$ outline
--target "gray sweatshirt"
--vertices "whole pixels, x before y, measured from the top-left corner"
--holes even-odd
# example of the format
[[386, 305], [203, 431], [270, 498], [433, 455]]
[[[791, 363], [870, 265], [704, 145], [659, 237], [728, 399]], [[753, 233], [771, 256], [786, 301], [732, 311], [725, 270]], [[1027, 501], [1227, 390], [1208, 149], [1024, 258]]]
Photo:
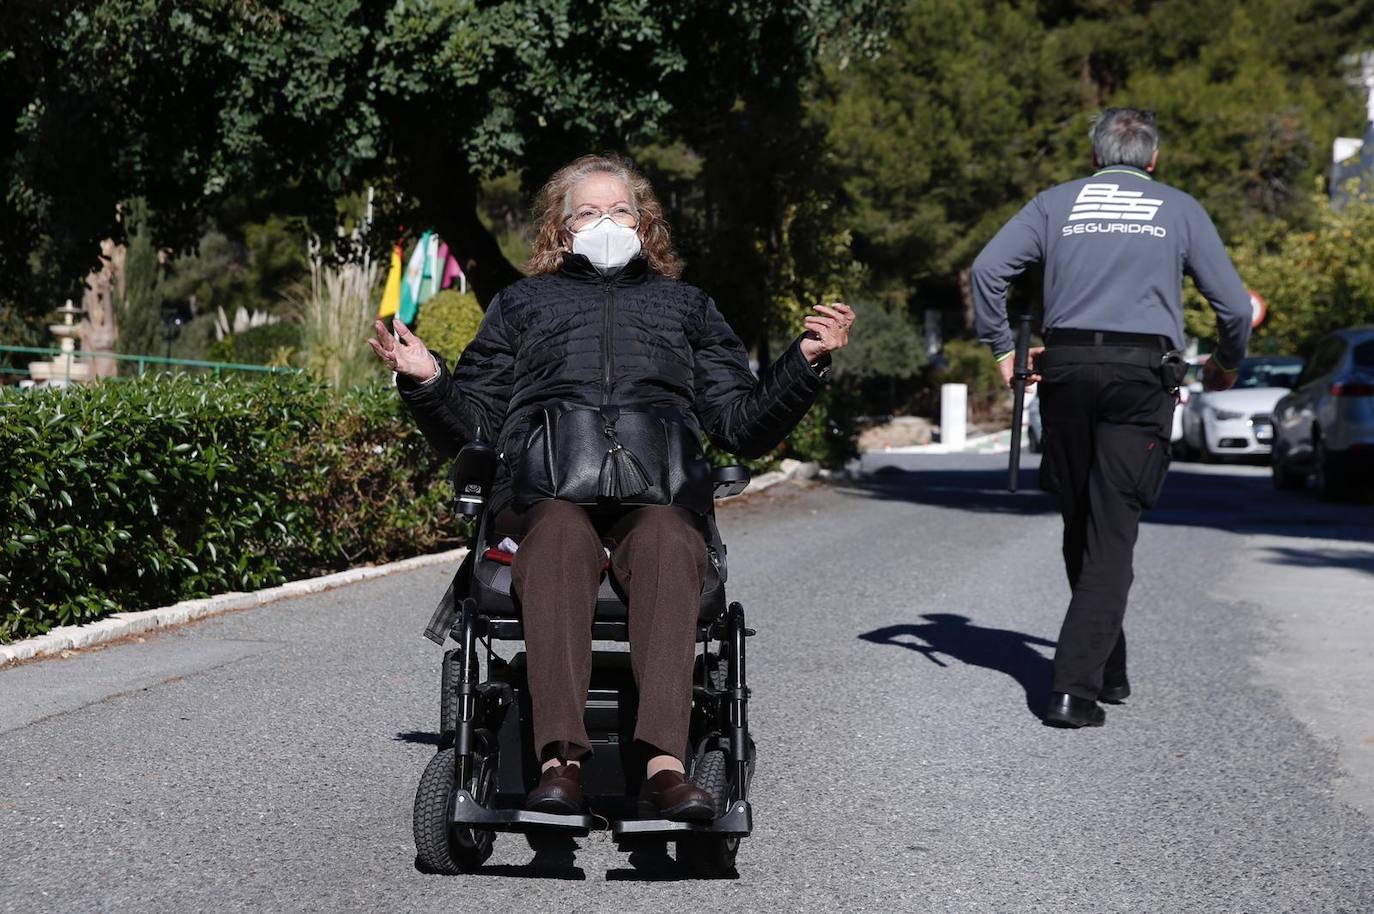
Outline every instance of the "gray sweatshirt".
[[1118, 165], [1041, 192], [1000, 230], [974, 261], [972, 272], [972, 290], [978, 335], [999, 357], [1015, 348], [1007, 315], [1005, 295], [1008, 283], [1032, 262], [1044, 262], [1044, 330], [1075, 329], [1152, 334], [1168, 337], [1176, 348], [1183, 345], [1184, 331], [1181, 289], [1184, 274], [1191, 276], [1216, 313], [1219, 344], [1214, 357], [1226, 367], [1235, 367], [1247, 350], [1252, 312], [1248, 292], [1230, 261], [1214, 225], [1199, 203], [1186, 193], [1153, 180], [1144, 170]]

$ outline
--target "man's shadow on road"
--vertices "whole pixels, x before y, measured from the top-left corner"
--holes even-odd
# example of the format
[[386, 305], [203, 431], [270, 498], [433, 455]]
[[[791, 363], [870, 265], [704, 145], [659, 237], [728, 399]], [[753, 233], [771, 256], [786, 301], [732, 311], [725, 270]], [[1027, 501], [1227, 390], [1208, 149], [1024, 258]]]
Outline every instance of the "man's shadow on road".
[[903, 647], [923, 655], [938, 666], [949, 666], [936, 655], [942, 655], [965, 664], [990, 669], [1011, 677], [1024, 689], [1028, 710], [1041, 719], [1050, 695], [1052, 662], [1037, 651], [1034, 646], [1055, 648], [1056, 642], [1016, 631], [981, 627], [972, 623], [967, 616], [948, 613], [923, 614], [924, 623], [885, 626], [860, 635], [860, 639], [874, 643]]

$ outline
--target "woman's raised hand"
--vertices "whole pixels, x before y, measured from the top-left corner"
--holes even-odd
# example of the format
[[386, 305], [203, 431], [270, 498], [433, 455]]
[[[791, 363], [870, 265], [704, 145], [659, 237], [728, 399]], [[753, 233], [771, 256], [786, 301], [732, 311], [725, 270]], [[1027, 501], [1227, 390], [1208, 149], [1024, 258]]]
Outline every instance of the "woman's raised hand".
[[381, 320], [375, 321], [376, 338], [367, 340], [374, 352], [394, 371], [420, 382], [430, 381], [437, 373], [436, 362], [424, 343], [416, 336], [398, 319], [392, 318], [397, 338], [393, 339]]
[[845, 304], [837, 302], [830, 305], [817, 305], [812, 309], [817, 313], [806, 317], [804, 322], [807, 332], [800, 343], [802, 352], [808, 363], [813, 364], [824, 354], [836, 351], [847, 345], [849, 330], [855, 319], [855, 312]]

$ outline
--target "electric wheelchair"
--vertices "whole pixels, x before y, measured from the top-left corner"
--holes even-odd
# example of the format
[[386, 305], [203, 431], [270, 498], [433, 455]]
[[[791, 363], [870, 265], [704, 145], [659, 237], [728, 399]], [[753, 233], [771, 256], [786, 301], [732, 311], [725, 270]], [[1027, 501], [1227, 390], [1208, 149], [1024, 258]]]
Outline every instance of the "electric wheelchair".
[[[511, 594], [511, 555], [494, 544], [488, 503], [498, 458], [493, 449], [482, 441], [464, 445], [452, 470], [457, 512], [476, 521], [468, 552], [424, 633], [442, 647], [451, 636], [457, 645], [446, 652], [442, 663], [439, 750], [423, 772], [415, 799], [413, 824], [419, 869], [450, 875], [472, 871], [490, 857], [497, 832], [584, 837], [594, 830], [606, 830], [624, 852], [676, 843], [679, 862], [705, 878], [732, 873], [740, 840], [752, 832], [752, 814], [748, 796], [754, 765], [754, 746], [749, 734], [745, 662], [747, 630], [742, 606], [725, 600], [726, 554], [712, 511], [703, 520], [709, 561], [698, 618], [691, 717], [684, 759], [689, 777], [715, 799], [716, 817], [710, 822], [667, 821], [638, 800], [646, 758], [632, 740], [638, 699], [626, 651], [594, 651], [585, 719], [594, 754], [582, 763], [585, 814], [561, 815], [524, 810], [525, 795], [538, 784], [540, 768], [534, 741], [524, 651], [506, 659], [496, 654], [495, 643], [523, 639], [519, 606]], [[628, 606], [611, 572], [604, 571], [591, 634], [595, 641], [628, 642]], [[743, 493], [751, 477], [746, 467], [732, 466], [713, 470], [714, 496], [723, 498]]]

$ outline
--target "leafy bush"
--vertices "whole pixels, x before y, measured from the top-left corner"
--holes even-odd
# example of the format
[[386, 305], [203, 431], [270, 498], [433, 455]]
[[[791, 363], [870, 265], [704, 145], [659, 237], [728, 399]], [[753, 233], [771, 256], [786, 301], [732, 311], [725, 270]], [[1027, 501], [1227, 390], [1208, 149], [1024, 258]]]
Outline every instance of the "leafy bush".
[[904, 306], [860, 301], [852, 304], [857, 316], [847, 347], [834, 355], [835, 380], [856, 403], [866, 404], [863, 412], [896, 413], [924, 388], [926, 380], [922, 369], [929, 363], [923, 331], [912, 319]]
[[[366, 385], [341, 397], [304, 375], [272, 375], [256, 381], [163, 373], [94, 387], [27, 391], [0, 389], [0, 445], [6, 458], [0, 494], [0, 642], [41, 634], [56, 625], [85, 623], [120, 610], [137, 610], [234, 590], [253, 590], [366, 562], [388, 561], [456, 544], [461, 530], [449, 511], [444, 463], [428, 446], [388, 385]], [[853, 436], [828, 390], [784, 444], [764, 459], [748, 462], [757, 472], [771, 468], [784, 456], [836, 465], [852, 454]], [[735, 462], [715, 452], [717, 462]]]
[[851, 377], [858, 380], [883, 379], [908, 379], [916, 376], [928, 361], [922, 331], [902, 308], [887, 307], [877, 302], [855, 302], [856, 319], [848, 346], [834, 355], [836, 377]]
[[[1249, 348], [1253, 353], [1308, 354], [1321, 337], [1337, 329], [1374, 322], [1374, 199], [1356, 197], [1337, 212], [1324, 194], [1313, 199], [1314, 223], [1310, 228], [1291, 228], [1279, 222], [1257, 225], [1230, 250], [1238, 270], [1247, 285], [1266, 299], [1269, 316], [1255, 331]], [[1214, 313], [1191, 282], [1185, 294], [1187, 332], [1210, 344], [1216, 337]]]
[[437, 293], [425, 303], [421, 309], [417, 333], [421, 336], [427, 347], [443, 356], [451, 363], [456, 361], [462, 352], [475, 336], [483, 316], [483, 311], [476, 298], [471, 292], [461, 293], [451, 288]]
[[295, 322], [280, 321], [250, 328], [240, 333], [231, 334], [211, 345], [208, 354], [212, 360], [219, 361], [266, 365], [274, 362], [283, 350], [295, 351], [301, 347], [303, 326]]
[[258, 381], [161, 375], [66, 391], [0, 391], [0, 443], [7, 465], [0, 496], [0, 642], [40, 634], [55, 625], [85, 623], [117, 610], [136, 610], [226, 591], [255, 589], [368, 561], [384, 561], [449, 544], [458, 533], [448, 511], [442, 466], [386, 386], [365, 387], [341, 399], [301, 376], [274, 376]]
[[778, 449], [776, 453], [778, 459], [787, 458], [816, 462], [826, 467], [839, 467], [857, 454], [855, 429], [852, 418], [855, 412], [855, 405], [840, 389], [829, 387], [822, 391], [813, 407]]
[[1000, 370], [985, 345], [976, 341], [966, 340], [951, 340], [944, 344], [943, 353], [948, 365], [937, 377], [937, 384], [950, 383], [965, 383], [968, 388], [968, 403], [970, 414], [976, 417], [987, 416], [1006, 399], [1006, 388], [1002, 380]]
[[788, 458], [804, 461], [814, 461], [826, 467], [839, 467], [852, 457], [857, 456], [856, 431], [853, 421], [854, 405], [844, 393], [833, 387], [828, 387], [821, 392], [812, 408], [787, 438], [769, 454], [757, 459], [743, 459], [719, 450], [706, 442], [706, 456], [717, 466], [736, 464], [746, 465], [756, 474], [775, 469], [781, 460]]

